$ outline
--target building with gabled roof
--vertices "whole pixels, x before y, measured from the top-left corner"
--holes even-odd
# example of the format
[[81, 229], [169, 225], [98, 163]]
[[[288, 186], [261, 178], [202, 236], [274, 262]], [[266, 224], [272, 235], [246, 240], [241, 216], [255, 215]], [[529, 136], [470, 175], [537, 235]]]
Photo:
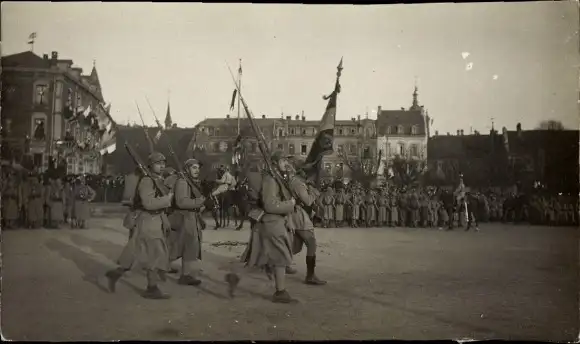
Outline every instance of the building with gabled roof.
[[[48, 169], [50, 156], [60, 162], [65, 158], [68, 173], [98, 173], [101, 169], [101, 159], [97, 145], [101, 135], [91, 125], [80, 120], [70, 121], [66, 119], [68, 104], [74, 103], [75, 108], [87, 108], [90, 104], [92, 109], [96, 109], [104, 103], [101, 87], [95, 65], [90, 76], [82, 75], [83, 69], [73, 66], [73, 60], [60, 58], [55, 50], [49, 55], [45, 54], [41, 57], [29, 51], [1, 57], [2, 71], [2, 129], [3, 157], [17, 158], [30, 167], [34, 167], [40, 172]], [[63, 144], [64, 139], [68, 142], [83, 142], [83, 150], [73, 150], [67, 144]]]

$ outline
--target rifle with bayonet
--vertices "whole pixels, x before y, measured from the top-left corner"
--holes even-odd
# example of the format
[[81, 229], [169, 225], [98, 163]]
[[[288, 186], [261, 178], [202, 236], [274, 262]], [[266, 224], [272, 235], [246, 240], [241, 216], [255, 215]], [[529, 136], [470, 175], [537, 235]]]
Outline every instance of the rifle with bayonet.
[[266, 141], [264, 136], [260, 129], [255, 122], [248, 106], [242, 94], [239, 86], [235, 79], [231, 69], [228, 64], [228, 69], [236, 87], [239, 99], [243, 106], [245, 112], [255, 136], [258, 142], [258, 146], [266, 165], [266, 168], [273, 177], [280, 187], [284, 188], [295, 200], [297, 204], [301, 205], [303, 207], [307, 207], [296, 192], [290, 187], [288, 180], [282, 177], [282, 171], [280, 171], [279, 166], [274, 166], [271, 161], [271, 154], [265, 142]]
[[163, 196], [169, 195], [170, 191], [160, 178], [153, 177], [151, 173], [147, 167], [141, 162], [133, 148], [125, 141], [125, 147], [128, 153], [131, 157], [134, 162], [140, 170], [143, 176], [151, 178], [153, 182], [155, 187], [159, 192]]
[[135, 102], [137, 109], [139, 115], [142, 123], [144, 132], [149, 145], [150, 153], [153, 153], [154, 149], [154, 145], [152, 140], [147, 129], [147, 127], [144, 120], [138, 104]]
[[[172, 156], [176, 165], [178, 175], [186, 181], [192, 190], [199, 189], [196, 184], [191, 178], [190, 174], [185, 170], [175, 152], [172, 147], [171, 142], [167, 139], [167, 143], [170, 155]], [[163, 130], [163, 128], [147, 96], [145, 96], [148, 105], [153, 115], [158, 126], [159, 130]], [[213, 208], [215, 209], [219, 208], [219, 203], [217, 197], [209, 195], [209, 196], [213, 201]]]

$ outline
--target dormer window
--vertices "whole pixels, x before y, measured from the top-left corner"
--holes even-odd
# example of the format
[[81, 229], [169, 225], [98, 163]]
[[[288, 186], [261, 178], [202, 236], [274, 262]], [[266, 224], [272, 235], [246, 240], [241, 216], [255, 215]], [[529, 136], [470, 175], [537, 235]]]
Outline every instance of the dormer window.
[[279, 137], [283, 136], [284, 132], [283, 129], [279, 129], [278, 131], [278, 135]]
[[341, 129], [343, 128], [339, 129], [339, 135], [343, 135], [343, 129]]
[[413, 125], [411, 129], [411, 134], [415, 135], [418, 134], [418, 127], [415, 125]]
[[402, 125], [399, 125], [397, 128], [397, 132], [398, 134], [402, 134], [404, 133], [404, 129]]
[[386, 134], [391, 134], [391, 130], [392, 132], [391, 127], [392, 126], [387, 126], [386, 130]]

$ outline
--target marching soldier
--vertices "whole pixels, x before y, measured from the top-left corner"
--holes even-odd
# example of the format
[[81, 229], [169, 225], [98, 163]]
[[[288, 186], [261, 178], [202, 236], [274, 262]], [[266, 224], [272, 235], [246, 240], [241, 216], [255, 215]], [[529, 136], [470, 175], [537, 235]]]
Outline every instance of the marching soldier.
[[389, 200], [390, 204], [390, 209], [389, 226], [391, 227], [395, 226], [399, 226], [399, 216], [398, 199], [398, 195], [395, 191], [391, 196]]
[[202, 195], [199, 177], [201, 164], [195, 159], [190, 159], [185, 162], [184, 167], [190, 181], [179, 176], [175, 184], [175, 196], [173, 217], [180, 220], [172, 221], [172, 230], [170, 244], [170, 262], [180, 258], [182, 259], [182, 264], [181, 275], [177, 284], [196, 286], [202, 283], [197, 277], [200, 270], [198, 265], [202, 258], [201, 253], [202, 231], [205, 227], [205, 223], [201, 215], [204, 209], [205, 197]]
[[372, 227], [374, 224], [376, 216], [376, 209], [375, 198], [373, 194], [372, 190], [369, 189], [366, 194], [365, 199], [364, 197], [365, 211], [365, 221], [366, 227]]
[[354, 188], [352, 191], [352, 195], [349, 201], [350, 201], [351, 209], [351, 226], [357, 229], [360, 218], [360, 212], [361, 208], [362, 198], [358, 189]]
[[75, 177], [70, 175], [65, 178], [64, 187], [63, 185], [64, 193], [64, 222], [66, 223], [70, 218], [71, 228], [73, 228], [73, 209], [75, 200], [74, 189], [75, 184], [74, 183], [74, 179], [70, 180]]
[[95, 198], [96, 194], [92, 188], [86, 184], [85, 178], [81, 176], [75, 182], [72, 194], [72, 201], [73, 205], [71, 213], [71, 228], [77, 228], [86, 229], [86, 221], [90, 216], [90, 210], [89, 203]]
[[[286, 217], [293, 212], [296, 202], [288, 193], [288, 191], [281, 187], [273, 176], [266, 170], [262, 179], [261, 193], [260, 195], [264, 213], [260, 218], [260, 222], [256, 225], [263, 246], [256, 264], [264, 267], [270, 276], [273, 272], [276, 291], [273, 296], [272, 301], [276, 303], [293, 303], [298, 301], [293, 299], [286, 290], [285, 282], [286, 268], [292, 264], [292, 245], [286, 224]], [[287, 170], [289, 165], [288, 157], [283, 155], [279, 152], [274, 152], [271, 157], [272, 162], [283, 172]]]
[[11, 229], [16, 227], [19, 216], [19, 212], [21, 199], [14, 175], [10, 175], [7, 183], [4, 187], [2, 191], [2, 201], [3, 205], [2, 210], [2, 215], [5, 221], [6, 227], [7, 228]]
[[44, 213], [44, 188], [38, 179], [38, 177], [33, 175], [30, 179], [30, 191], [28, 199], [28, 223], [30, 227], [35, 229], [40, 228], [43, 223]]
[[109, 283], [109, 290], [114, 293], [116, 283], [126, 271], [130, 270], [135, 265], [140, 265], [146, 270], [148, 287], [142, 297], [152, 299], [166, 299], [170, 297], [158, 288], [159, 279], [164, 280], [165, 273], [169, 267], [169, 258], [166, 240], [166, 232], [170, 230], [169, 222], [164, 210], [170, 207], [173, 196], [171, 192], [164, 196], [160, 192], [156, 185], [163, 184], [161, 174], [165, 166], [165, 158], [161, 153], [153, 152], [149, 157], [149, 164], [152, 176], [145, 176], [140, 179], [134, 201], [134, 206], [137, 211], [136, 225], [134, 232], [119, 259], [119, 267], [106, 273]]
[[59, 228], [59, 225], [63, 223], [64, 219], [64, 202], [65, 198], [63, 184], [60, 178], [57, 177], [51, 180], [49, 198], [50, 196], [50, 218], [49, 227], [54, 229]]
[[340, 227], [344, 226], [344, 209], [346, 201], [347, 196], [345, 195], [344, 188], [339, 186], [338, 191], [338, 192], [335, 197], [335, 215], [336, 227]]
[[[297, 204], [288, 218], [288, 223], [291, 233], [295, 233], [291, 236], [292, 246], [292, 252], [294, 256], [301, 251], [303, 245], [305, 245], [307, 250], [306, 255], [306, 263], [307, 271], [305, 283], [311, 285], [323, 285], [327, 282], [319, 279], [315, 274], [316, 258], [316, 238], [314, 232], [314, 227], [309, 215], [301, 205]], [[305, 206], [310, 207], [316, 200], [320, 192], [313, 187], [306, 184], [305, 180], [301, 179], [296, 173], [295, 169], [288, 165], [286, 165], [286, 172], [289, 178], [289, 183], [293, 193], [299, 197], [299, 199]], [[334, 199], [331, 193], [330, 197], [333, 203]]]

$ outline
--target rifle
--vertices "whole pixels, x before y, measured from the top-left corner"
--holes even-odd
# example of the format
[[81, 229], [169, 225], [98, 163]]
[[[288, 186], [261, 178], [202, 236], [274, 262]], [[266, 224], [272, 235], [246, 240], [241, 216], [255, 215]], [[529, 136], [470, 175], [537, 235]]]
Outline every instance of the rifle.
[[147, 140], [149, 144], [150, 152], [151, 153], [153, 153], [154, 149], [154, 145], [152, 140], [150, 137], [146, 126], [144, 120], [137, 102], [135, 102], [143, 127], [144, 132]]
[[[170, 154], [173, 158], [177, 168], [177, 172], [179, 176], [185, 180], [192, 190], [198, 189], [194, 182], [190, 177], [189, 173], [186, 173], [181, 163], [173, 149], [170, 141], [166, 140]], [[148, 105], [151, 111], [160, 130], [164, 130], [163, 129], [160, 122], [147, 96], [145, 96]], [[216, 197], [211, 197], [214, 202], [214, 209], [219, 207], [219, 203]]]
[[290, 187], [289, 182], [283, 177], [278, 165], [275, 168], [271, 162], [271, 154], [265, 143], [265, 137], [255, 122], [247, 104], [244, 99], [230, 67], [227, 65], [228, 69], [236, 87], [238, 94], [238, 98], [242, 103], [243, 107], [252, 129], [258, 141], [258, 146], [266, 164], [266, 168], [281, 188], [283, 188], [295, 199], [296, 203], [304, 207], [308, 207]]
[[153, 177], [147, 167], [141, 162], [133, 148], [125, 141], [125, 147], [127, 151], [133, 160], [140, 170], [143, 176], [151, 178], [153, 181], [154, 185], [163, 197], [164, 196], [168, 195], [170, 192], [161, 179]]

